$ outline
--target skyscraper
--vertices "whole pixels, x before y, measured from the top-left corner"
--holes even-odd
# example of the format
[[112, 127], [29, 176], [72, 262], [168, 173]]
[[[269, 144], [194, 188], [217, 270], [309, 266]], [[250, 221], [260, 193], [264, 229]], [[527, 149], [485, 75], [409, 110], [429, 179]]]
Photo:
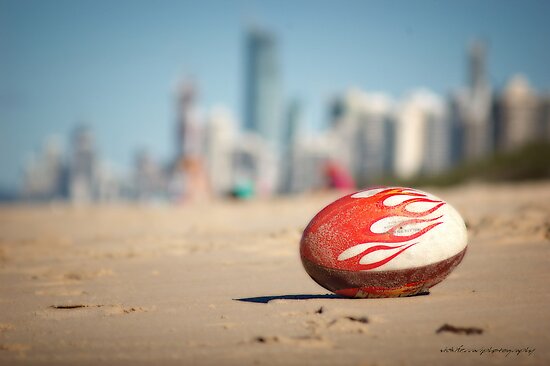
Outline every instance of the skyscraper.
[[499, 127], [498, 144], [499, 148], [506, 150], [512, 150], [537, 139], [540, 132], [539, 128], [538, 103], [537, 97], [535, 93], [531, 88], [527, 80], [522, 75], [517, 75], [510, 80], [505, 88], [502, 96], [497, 104], [499, 109], [498, 118]]
[[134, 169], [134, 181], [135, 199], [142, 201], [147, 201], [160, 198], [165, 187], [164, 183], [164, 178], [162, 170], [159, 164], [154, 160], [152, 155], [146, 149], [141, 149], [135, 154]]
[[90, 129], [83, 125], [76, 128], [72, 135], [71, 148], [71, 152], [69, 158], [69, 197], [72, 202], [79, 203], [88, 203], [96, 200], [98, 195], [97, 188], [97, 181], [98, 165], [95, 147], [94, 137]]
[[538, 117], [539, 115], [539, 140], [550, 141], [550, 94], [545, 94], [540, 96], [538, 111], [539, 109]]
[[292, 149], [288, 157], [289, 167], [289, 173], [286, 177], [285, 184], [283, 187], [285, 193], [294, 193], [320, 189], [327, 187], [326, 171], [327, 163], [334, 161], [338, 155], [337, 151], [340, 147], [338, 137], [331, 133], [333, 131], [327, 131], [327, 133], [315, 136], [300, 136], [294, 141]]
[[31, 200], [50, 200], [62, 198], [64, 191], [64, 174], [65, 172], [60, 142], [56, 137], [50, 137], [47, 141], [42, 151], [38, 154], [32, 156], [28, 161], [25, 167], [24, 174], [24, 182], [22, 192], [23, 198]]
[[424, 108], [425, 118], [425, 141], [422, 173], [427, 175], [439, 173], [449, 168], [451, 164], [451, 129], [450, 120], [448, 116], [448, 104], [441, 98], [437, 95], [428, 93], [425, 97], [427, 100]]
[[393, 101], [387, 96], [383, 94], [373, 93], [367, 93], [363, 95], [362, 110], [359, 116], [359, 129], [357, 132], [357, 151], [358, 159], [356, 162], [357, 178], [364, 183], [370, 182], [390, 173], [393, 165], [392, 161], [394, 152], [393, 119], [392, 113]]
[[272, 34], [255, 28], [250, 30], [246, 35], [245, 54], [245, 85], [244, 128], [249, 132], [257, 133], [273, 147], [279, 148], [282, 136], [280, 76], [278, 60], [276, 39]]
[[204, 154], [204, 144], [203, 127], [201, 124], [196, 105], [197, 91], [195, 84], [189, 81], [185, 81], [180, 86], [177, 103], [177, 111], [176, 148], [177, 148], [175, 161], [173, 163], [169, 186], [170, 194], [174, 200], [181, 202], [188, 200], [205, 199], [209, 194], [209, 190], [203, 158]]
[[268, 196], [276, 192], [279, 186], [279, 166], [278, 156], [266, 145], [264, 140], [258, 134], [250, 133], [240, 135], [233, 148], [232, 155], [233, 162], [232, 173], [234, 178], [235, 186], [240, 186], [245, 185], [252, 188], [254, 193], [263, 196]]
[[469, 86], [471, 90], [477, 90], [485, 88], [487, 86], [486, 73], [486, 49], [483, 43], [478, 41], [471, 44], [469, 51], [468, 59], [469, 65]]
[[332, 108], [333, 126], [341, 145], [338, 152], [338, 159], [351, 171], [355, 178], [364, 183], [373, 181], [391, 172], [393, 153], [392, 114], [393, 102], [389, 96], [379, 93], [368, 93], [355, 89], [351, 89], [341, 99], [336, 101]]
[[469, 49], [468, 56], [468, 83], [467, 87], [457, 92], [452, 99], [451, 110], [454, 112], [452, 118], [455, 130], [454, 143], [458, 145], [458, 148], [453, 149], [458, 156], [453, 157], [455, 161], [481, 158], [491, 152], [494, 144], [493, 137], [493, 129], [491, 116], [492, 106], [492, 91], [486, 76], [486, 49], [483, 43], [478, 41], [473, 43]]
[[208, 176], [211, 188], [214, 193], [219, 195], [228, 194], [233, 187], [234, 179], [232, 170], [233, 166], [232, 156], [236, 137], [235, 122], [230, 112], [224, 108], [216, 107], [209, 114], [206, 120], [205, 133], [205, 144]]
[[295, 98], [287, 107], [285, 118], [285, 127], [282, 140], [283, 154], [281, 162], [282, 177], [281, 180], [281, 191], [287, 193], [292, 192], [293, 188], [292, 184], [295, 179], [294, 158], [297, 152], [297, 143], [301, 133], [302, 125], [302, 111], [301, 102]]
[[201, 132], [198, 113], [196, 106], [197, 90], [193, 82], [188, 80], [181, 83], [178, 93], [177, 107], [176, 140], [176, 152], [178, 161], [190, 157], [197, 157], [201, 152]]
[[300, 101], [294, 98], [289, 104], [286, 111], [285, 122], [285, 127], [282, 140], [283, 144], [283, 147], [288, 148], [293, 142], [296, 138], [302, 127], [303, 121], [302, 105]]
[[451, 150], [450, 141], [450, 125], [448, 117], [447, 106], [443, 99], [436, 94], [426, 89], [420, 89], [411, 93], [402, 101], [397, 109], [397, 117], [395, 123], [395, 176], [406, 179], [422, 174], [430, 175], [443, 171], [449, 167]]

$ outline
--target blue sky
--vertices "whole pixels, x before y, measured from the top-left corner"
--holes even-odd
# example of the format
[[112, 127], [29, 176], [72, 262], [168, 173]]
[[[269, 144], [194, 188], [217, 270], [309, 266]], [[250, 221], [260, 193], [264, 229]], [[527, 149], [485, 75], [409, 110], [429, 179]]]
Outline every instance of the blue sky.
[[174, 149], [173, 133], [175, 116], [174, 93], [178, 80], [189, 74], [199, 82], [201, 93], [200, 106], [205, 111], [216, 105], [226, 105], [240, 120], [243, 100], [243, 35], [248, 25], [256, 24], [273, 31], [278, 37], [285, 100], [298, 97], [304, 104], [306, 118], [311, 126], [321, 125], [326, 115], [326, 100], [351, 86], [386, 92], [398, 97], [417, 87], [427, 87], [444, 95], [465, 82], [465, 47], [475, 38], [484, 39], [489, 45], [490, 81], [499, 89], [513, 73], [522, 72], [538, 90], [550, 90], [550, 2], [546, 1], [263, 1], [97, 1], [58, 0], [54, 1], [0, 0], [0, 187], [13, 187], [19, 182], [22, 165], [29, 153], [38, 150], [47, 136], [56, 135], [66, 142], [68, 135], [76, 124], [84, 122], [93, 127], [101, 156], [123, 170], [127, 170], [137, 149], [145, 147], [160, 159], [168, 160]]

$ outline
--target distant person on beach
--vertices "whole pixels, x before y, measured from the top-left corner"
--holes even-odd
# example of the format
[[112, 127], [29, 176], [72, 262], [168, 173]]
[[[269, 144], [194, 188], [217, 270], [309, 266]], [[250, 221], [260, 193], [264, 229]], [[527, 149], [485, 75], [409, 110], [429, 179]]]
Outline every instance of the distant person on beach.
[[342, 164], [333, 160], [329, 160], [325, 162], [323, 167], [323, 171], [326, 183], [328, 188], [340, 190], [347, 191], [355, 189], [356, 185], [354, 180], [348, 169]]
[[202, 160], [197, 157], [186, 157], [180, 161], [177, 168], [179, 173], [178, 176], [179, 178], [175, 185], [178, 185], [175, 199], [178, 203], [199, 202], [207, 200], [211, 197], [211, 191], [207, 175]]

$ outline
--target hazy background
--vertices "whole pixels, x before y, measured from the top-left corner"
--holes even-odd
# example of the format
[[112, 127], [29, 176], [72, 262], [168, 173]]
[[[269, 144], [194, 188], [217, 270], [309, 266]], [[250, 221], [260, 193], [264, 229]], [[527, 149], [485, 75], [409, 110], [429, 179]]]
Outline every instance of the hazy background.
[[48, 135], [58, 135], [65, 144], [70, 131], [79, 123], [86, 123], [93, 129], [101, 156], [121, 171], [129, 171], [136, 150], [145, 146], [158, 159], [168, 159], [175, 153], [172, 135], [176, 118], [176, 85], [185, 76], [193, 76], [200, 92], [199, 106], [204, 110], [216, 105], [224, 105], [242, 122], [244, 82], [244, 36], [247, 28], [255, 24], [267, 29], [277, 36], [284, 102], [293, 97], [302, 98], [307, 125], [314, 131], [324, 125], [327, 118], [327, 100], [350, 87], [387, 92], [397, 97], [414, 88], [423, 86], [443, 95], [466, 82], [466, 45], [477, 37], [487, 42], [489, 79], [495, 88], [500, 88], [511, 75], [521, 71], [540, 92], [550, 87], [549, 1], [467, 1], [453, 2], [431, 1], [74, 1], [0, 1], [0, 187], [15, 189], [27, 156], [39, 148]]

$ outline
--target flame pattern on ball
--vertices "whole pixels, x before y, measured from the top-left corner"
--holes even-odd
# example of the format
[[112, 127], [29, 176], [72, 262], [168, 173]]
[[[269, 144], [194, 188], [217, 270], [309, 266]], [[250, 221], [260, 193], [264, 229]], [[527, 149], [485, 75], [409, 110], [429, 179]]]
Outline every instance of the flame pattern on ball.
[[[441, 224], [443, 215], [434, 216], [445, 202], [429, 198], [426, 194], [406, 188], [396, 188], [392, 187], [363, 191], [340, 199], [338, 204], [331, 205], [322, 210], [310, 224], [306, 230], [307, 234], [303, 239], [307, 245], [302, 245], [302, 255], [308, 258], [318, 258], [319, 263], [328, 267], [356, 271], [366, 271], [378, 269], [402, 254], [410, 248], [418, 244], [415, 240]], [[316, 256], [315, 249], [320, 243], [331, 243], [328, 247], [323, 244], [323, 250], [331, 253], [328, 257], [324, 254]], [[412, 204], [418, 204], [429, 205], [428, 209], [410, 210]], [[390, 205], [389, 201], [401, 196], [403, 198]], [[358, 199], [363, 201], [361, 205], [356, 204]], [[330, 228], [329, 233], [323, 228]], [[330, 234], [338, 237], [329, 238]]]
[[[351, 196], [351, 198], [369, 200], [368, 204], [374, 205], [381, 209], [370, 211], [369, 224], [367, 231], [369, 242], [355, 245], [343, 251], [338, 257], [338, 261], [345, 261], [350, 260], [355, 261], [350, 267], [363, 270], [370, 270], [384, 265], [418, 243], [412, 241], [418, 238], [442, 223], [441, 219], [443, 215], [431, 218], [426, 217], [435, 212], [446, 203], [430, 199], [424, 194], [401, 188], [393, 188], [380, 191], [365, 197], [361, 193]], [[381, 233], [374, 233], [371, 227], [386, 219], [395, 219], [397, 223]], [[429, 223], [429, 225], [409, 235], [398, 235], [398, 231], [405, 226], [420, 223]], [[368, 263], [368, 255], [379, 251], [395, 250], [400, 248], [400, 250], [380, 260]], [[413, 212], [407, 209], [410, 204], [419, 202], [435, 204], [431, 208], [417, 212]], [[385, 204], [386, 199], [398, 196], [414, 197], [392, 206]], [[403, 243], [400, 245], [387, 245], [388, 243]], [[364, 255], [357, 261], [359, 255]], [[376, 245], [383, 242], [385, 245]], [[401, 220], [397, 218], [406, 218]]]

